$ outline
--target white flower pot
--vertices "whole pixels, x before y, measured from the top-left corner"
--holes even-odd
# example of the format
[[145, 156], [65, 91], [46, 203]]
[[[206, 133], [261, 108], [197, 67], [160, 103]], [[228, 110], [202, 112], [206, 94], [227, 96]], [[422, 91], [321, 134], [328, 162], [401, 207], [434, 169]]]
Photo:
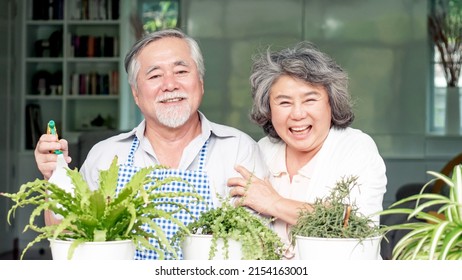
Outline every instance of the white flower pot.
[[[183, 259], [188, 260], [208, 260], [209, 258], [210, 249], [212, 244], [212, 235], [207, 235], [194, 234], [187, 236], [181, 245], [183, 255]], [[231, 239], [227, 241], [229, 245], [228, 254], [228, 260], [241, 260], [243, 257], [241, 250], [242, 247], [240, 242]], [[217, 239], [217, 250], [213, 259], [214, 260], [222, 260], [226, 259], [225, 257], [224, 244], [222, 239]]]
[[[121, 241], [91, 242], [86, 242], [81, 244], [76, 248], [72, 257], [72, 260], [133, 260], [135, 255], [135, 245], [132, 240], [123, 240]], [[68, 252], [72, 241], [62, 240], [57, 240], [49, 239], [51, 250], [53, 260], [68, 260]]]
[[351, 238], [320, 238], [296, 236], [296, 244], [300, 259], [307, 260], [376, 260], [381, 259], [380, 254], [380, 244], [383, 236], [368, 238], [362, 240]]

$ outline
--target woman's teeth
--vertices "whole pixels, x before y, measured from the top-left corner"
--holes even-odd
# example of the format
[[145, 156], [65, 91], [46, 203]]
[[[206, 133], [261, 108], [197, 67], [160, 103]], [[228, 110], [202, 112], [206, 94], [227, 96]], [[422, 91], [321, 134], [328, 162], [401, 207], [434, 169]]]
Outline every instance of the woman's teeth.
[[307, 130], [308, 128], [308, 126], [304, 127], [296, 127], [290, 128], [291, 131], [297, 133], [297, 132], [301, 132]]

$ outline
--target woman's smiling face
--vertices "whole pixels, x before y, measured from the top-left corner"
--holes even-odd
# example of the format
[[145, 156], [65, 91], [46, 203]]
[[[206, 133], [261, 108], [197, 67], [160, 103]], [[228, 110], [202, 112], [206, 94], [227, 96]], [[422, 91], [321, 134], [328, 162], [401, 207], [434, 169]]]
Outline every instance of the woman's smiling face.
[[331, 109], [328, 94], [325, 88], [321, 86], [313, 86], [299, 79], [285, 75], [278, 78], [272, 86], [270, 90], [270, 99], [271, 117], [272, 123], [276, 131], [283, 141], [287, 144], [287, 148], [296, 152], [315, 153], [321, 148], [329, 132], [331, 125]]

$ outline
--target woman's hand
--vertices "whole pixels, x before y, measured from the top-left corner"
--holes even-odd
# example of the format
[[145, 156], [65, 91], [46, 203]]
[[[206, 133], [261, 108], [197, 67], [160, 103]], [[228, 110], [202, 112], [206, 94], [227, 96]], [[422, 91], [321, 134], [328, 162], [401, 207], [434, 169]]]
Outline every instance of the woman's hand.
[[282, 196], [276, 191], [268, 180], [263, 180], [256, 177], [248, 170], [241, 166], [237, 166], [235, 169], [243, 176], [241, 177], [230, 178], [227, 185], [231, 188], [230, 195], [238, 198], [236, 201], [237, 204], [249, 207], [261, 214], [271, 216], [276, 219], [280, 219], [291, 225], [295, 224], [297, 222], [299, 211], [302, 209], [311, 211], [313, 209], [311, 204], [301, 201], [286, 198]]
[[284, 199], [272, 186], [267, 180], [263, 180], [254, 176], [252, 173], [242, 166], [236, 166], [235, 170], [243, 176], [241, 177], [236, 177], [228, 179], [228, 186], [231, 188], [230, 195], [237, 198], [236, 203], [251, 208], [261, 214], [273, 216], [278, 202]]

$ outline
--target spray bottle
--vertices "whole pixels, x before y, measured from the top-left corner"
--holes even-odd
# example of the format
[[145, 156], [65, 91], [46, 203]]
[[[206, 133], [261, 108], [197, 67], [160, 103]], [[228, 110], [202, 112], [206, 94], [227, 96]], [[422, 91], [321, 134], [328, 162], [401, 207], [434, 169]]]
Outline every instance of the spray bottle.
[[[73, 194], [74, 186], [70, 178], [67, 174], [67, 170], [69, 169], [68, 165], [61, 150], [55, 150], [51, 152], [57, 155], [57, 165], [51, 176], [48, 181], [55, 184], [67, 192]], [[49, 120], [47, 128], [47, 134], [58, 135], [55, 123], [53, 120]], [[55, 215], [56, 218], [63, 218], [59, 215]]]

